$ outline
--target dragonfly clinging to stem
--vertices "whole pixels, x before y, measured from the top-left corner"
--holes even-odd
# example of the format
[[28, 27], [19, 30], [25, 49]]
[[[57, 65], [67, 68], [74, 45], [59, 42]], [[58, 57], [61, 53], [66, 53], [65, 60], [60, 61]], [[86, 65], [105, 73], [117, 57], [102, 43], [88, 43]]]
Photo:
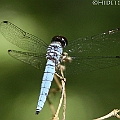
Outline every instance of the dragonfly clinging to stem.
[[[33, 66], [38, 69], [41, 69], [43, 66], [43, 60], [44, 62], [46, 57], [46, 65], [43, 76], [42, 81], [40, 93], [36, 110], [36, 114], [38, 114], [42, 109], [46, 100], [56, 69], [63, 61], [67, 61], [72, 60], [72, 63], [68, 64], [67, 65], [67, 72], [70, 72], [74, 67], [74, 71], [71, 72], [74, 73], [78, 73], [81, 71], [91, 71], [108, 67], [115, 66], [120, 64], [120, 58], [119, 53], [116, 53], [116, 55], [111, 54], [109, 55], [103, 54], [107, 51], [116, 49], [120, 47], [120, 30], [119, 28], [108, 31], [91, 37], [80, 38], [71, 42], [68, 43], [67, 39], [63, 36], [54, 36], [51, 41], [51, 45], [48, 45], [42, 40], [35, 36], [24, 31], [15, 25], [8, 21], [5, 21], [1, 22], [0, 27], [1, 32], [6, 39], [13, 44], [25, 50], [27, 50], [27, 52], [18, 51], [14, 50], [8, 50], [9, 55], [19, 60], [29, 64]], [[65, 54], [63, 54], [63, 49], [67, 54], [71, 57], [69, 57]]]

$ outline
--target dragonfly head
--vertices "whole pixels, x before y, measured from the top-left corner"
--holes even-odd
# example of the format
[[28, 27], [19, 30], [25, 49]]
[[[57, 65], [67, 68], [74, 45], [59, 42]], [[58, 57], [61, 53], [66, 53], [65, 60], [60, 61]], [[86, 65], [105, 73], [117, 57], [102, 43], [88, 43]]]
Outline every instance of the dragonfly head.
[[60, 42], [62, 46], [63, 47], [64, 47], [68, 45], [68, 43], [67, 39], [63, 36], [54, 36], [51, 41], [52, 42]]

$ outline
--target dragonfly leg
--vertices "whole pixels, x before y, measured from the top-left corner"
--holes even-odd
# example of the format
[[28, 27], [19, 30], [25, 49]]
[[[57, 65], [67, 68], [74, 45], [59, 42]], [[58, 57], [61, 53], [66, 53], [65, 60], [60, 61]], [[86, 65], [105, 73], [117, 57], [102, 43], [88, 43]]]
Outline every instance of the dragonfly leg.
[[68, 57], [68, 53], [64, 52], [63, 53], [61, 57], [61, 61], [65, 63], [66, 62], [72, 62], [72, 59], [69, 55]]

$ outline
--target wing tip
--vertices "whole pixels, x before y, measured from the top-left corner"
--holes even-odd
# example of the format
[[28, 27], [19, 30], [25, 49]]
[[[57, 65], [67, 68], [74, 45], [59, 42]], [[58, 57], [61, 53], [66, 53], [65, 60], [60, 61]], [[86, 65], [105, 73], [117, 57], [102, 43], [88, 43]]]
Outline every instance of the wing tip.
[[8, 52], [11, 52], [13, 50], [8, 50]]
[[120, 58], [120, 56], [116, 56], [116, 58]]
[[5, 20], [4, 22], [3, 20], [3, 23], [7, 23], [9, 22]]

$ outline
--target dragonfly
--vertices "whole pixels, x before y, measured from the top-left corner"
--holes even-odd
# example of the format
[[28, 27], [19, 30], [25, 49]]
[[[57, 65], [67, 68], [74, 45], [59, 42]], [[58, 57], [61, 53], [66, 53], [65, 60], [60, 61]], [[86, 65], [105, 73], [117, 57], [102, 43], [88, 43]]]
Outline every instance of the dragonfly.
[[[67, 64], [67, 62], [65, 65], [67, 69], [65, 70], [69, 73], [76, 73], [74, 74], [81, 72], [98, 70], [99, 69], [106, 68], [119, 65], [120, 63], [120, 58], [119, 53], [115, 52], [119, 52], [120, 44], [120, 28], [113, 29], [90, 37], [80, 38], [76, 40], [70, 41], [68, 45], [68, 40], [63, 36], [58, 35], [53, 37], [50, 44], [46, 44], [43, 40], [31, 34], [24, 31], [23, 30], [12, 23], [8, 21], [2, 21], [0, 24], [0, 30], [2, 34], [6, 39], [7, 40], [13, 44], [25, 50], [24, 52], [22, 51], [12, 50], [8, 50], [9, 55], [16, 59], [17, 59], [25, 63], [29, 64], [38, 69], [42, 71], [45, 66], [45, 68], [42, 80], [40, 93], [36, 109], [36, 114], [38, 114], [42, 109], [44, 105], [49, 92], [54, 75], [56, 71], [56, 68], [65, 61], [65, 62], [69, 61], [65, 55], [64, 52], [68, 54], [73, 62]], [[46, 67], [44, 64], [46, 61]], [[74, 67], [74, 72], [73, 70]]]

